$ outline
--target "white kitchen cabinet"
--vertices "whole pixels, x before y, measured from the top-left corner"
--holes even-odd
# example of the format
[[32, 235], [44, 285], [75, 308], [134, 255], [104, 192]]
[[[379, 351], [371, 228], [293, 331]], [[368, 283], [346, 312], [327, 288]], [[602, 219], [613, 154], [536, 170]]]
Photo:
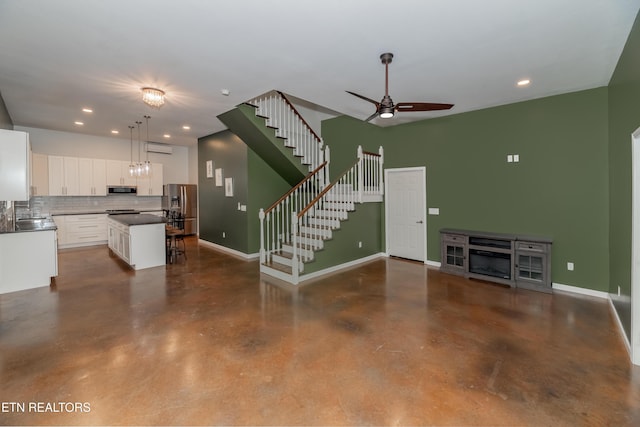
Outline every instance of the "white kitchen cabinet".
[[47, 154], [33, 153], [31, 155], [31, 196], [44, 196], [49, 195], [49, 187], [48, 164], [48, 158]]
[[137, 196], [163, 196], [163, 164], [157, 164], [152, 164], [151, 174], [148, 176], [137, 177]]
[[65, 248], [105, 244], [107, 241], [107, 214], [81, 214], [79, 215], [56, 215], [52, 217], [58, 228], [58, 248]]
[[54, 196], [72, 196], [79, 195], [79, 159], [75, 157], [52, 156], [48, 156], [49, 195]]
[[0, 234], [0, 294], [38, 287], [50, 285], [51, 277], [57, 276], [56, 230], [50, 230], [25, 232], [5, 233]]
[[106, 165], [107, 185], [112, 186], [136, 186], [136, 177], [130, 175], [129, 170], [129, 161], [111, 160], [106, 160]]
[[102, 196], [106, 195], [107, 180], [106, 175], [106, 160], [100, 159], [81, 158], [78, 160], [79, 176], [79, 190], [78, 195], [85, 196], [90, 196], [95, 195]]
[[11, 201], [24, 201], [29, 200], [30, 194], [30, 146], [28, 133], [19, 131], [0, 129], [0, 200]]
[[[107, 219], [108, 237], [108, 245], [111, 250], [133, 268], [137, 270], [165, 265], [166, 259], [165, 223], [155, 219], [146, 223], [127, 224], [111, 217]], [[139, 217], [146, 221], [143, 214]], [[115, 216], [121, 219], [126, 216]]]

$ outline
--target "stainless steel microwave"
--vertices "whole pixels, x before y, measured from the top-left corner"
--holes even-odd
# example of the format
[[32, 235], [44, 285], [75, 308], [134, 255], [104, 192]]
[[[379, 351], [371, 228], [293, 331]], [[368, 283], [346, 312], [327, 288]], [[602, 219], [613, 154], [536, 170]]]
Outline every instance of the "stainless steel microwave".
[[107, 187], [108, 191], [108, 195], [116, 195], [123, 194], [121, 195], [129, 194], [133, 194], [133, 195], [137, 194], [137, 187], [135, 186], [109, 186]]

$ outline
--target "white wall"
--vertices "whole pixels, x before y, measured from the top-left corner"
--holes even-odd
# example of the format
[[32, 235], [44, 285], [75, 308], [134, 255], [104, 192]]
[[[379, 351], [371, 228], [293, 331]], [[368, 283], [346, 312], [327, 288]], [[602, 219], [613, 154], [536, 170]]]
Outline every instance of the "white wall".
[[[27, 127], [15, 126], [15, 130], [25, 131], [29, 133], [32, 151], [41, 154], [120, 160], [128, 161], [131, 159], [130, 140], [126, 139], [104, 137]], [[177, 146], [173, 145], [173, 154], [169, 155], [156, 153], [149, 153], [149, 160], [153, 163], [163, 163], [163, 183], [184, 183], [197, 184], [197, 144], [193, 147]], [[134, 137], [133, 161], [138, 161], [138, 151], [137, 142]], [[143, 150], [141, 154], [142, 160], [146, 160], [146, 154]], [[196, 152], [194, 160], [192, 152]]]

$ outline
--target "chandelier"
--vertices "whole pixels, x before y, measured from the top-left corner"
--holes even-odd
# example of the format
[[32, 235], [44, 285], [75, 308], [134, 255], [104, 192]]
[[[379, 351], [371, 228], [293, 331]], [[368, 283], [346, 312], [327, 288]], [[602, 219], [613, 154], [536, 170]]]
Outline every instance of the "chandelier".
[[152, 107], [156, 108], [160, 108], [164, 104], [165, 100], [165, 92], [160, 89], [149, 87], [141, 87], [142, 95], [142, 100], [147, 104]]

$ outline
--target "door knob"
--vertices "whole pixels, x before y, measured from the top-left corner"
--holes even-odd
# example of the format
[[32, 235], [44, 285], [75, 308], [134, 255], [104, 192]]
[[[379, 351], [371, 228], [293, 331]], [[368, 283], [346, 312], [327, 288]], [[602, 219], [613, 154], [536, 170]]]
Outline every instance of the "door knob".
[[421, 220], [415, 222], [418, 224], [422, 224], [424, 222]]

